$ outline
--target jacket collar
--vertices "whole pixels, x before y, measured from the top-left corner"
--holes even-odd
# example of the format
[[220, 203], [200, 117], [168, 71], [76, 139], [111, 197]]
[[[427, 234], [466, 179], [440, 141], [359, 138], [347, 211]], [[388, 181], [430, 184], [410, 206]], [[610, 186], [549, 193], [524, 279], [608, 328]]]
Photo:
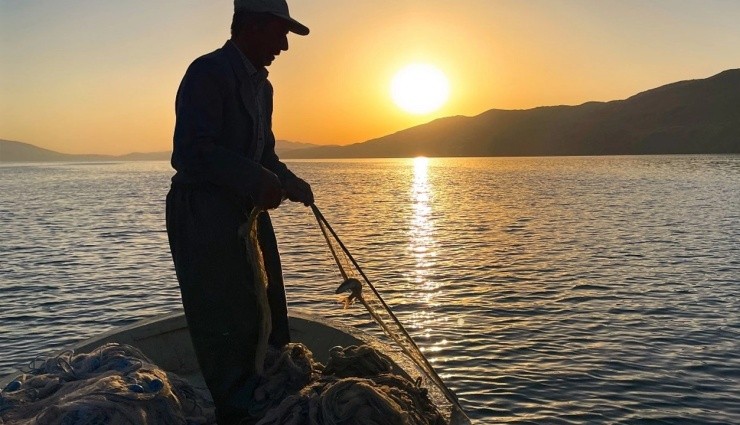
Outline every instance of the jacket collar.
[[231, 40], [227, 40], [222, 49], [227, 59], [230, 64], [236, 78], [237, 84], [237, 89], [243, 105], [253, 120], [257, 120], [258, 116], [256, 109], [256, 105], [254, 101], [256, 94], [255, 90], [248, 74], [247, 69], [242, 59], [242, 54]]
[[223, 48], [226, 52], [232, 66], [240, 79], [244, 79], [246, 77], [255, 82], [266, 79], [268, 75], [268, 71], [264, 67], [256, 68], [238, 48], [234, 41], [228, 39]]

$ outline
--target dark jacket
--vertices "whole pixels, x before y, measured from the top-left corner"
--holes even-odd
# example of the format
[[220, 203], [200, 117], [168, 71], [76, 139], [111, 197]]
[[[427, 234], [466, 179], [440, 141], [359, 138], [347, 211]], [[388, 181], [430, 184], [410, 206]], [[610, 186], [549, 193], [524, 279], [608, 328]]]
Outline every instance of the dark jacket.
[[268, 129], [260, 163], [253, 160], [257, 136], [255, 93], [240, 54], [233, 43], [227, 42], [222, 48], [196, 59], [189, 67], [179, 87], [176, 100], [176, 121], [172, 165], [177, 172], [173, 178], [173, 183], [208, 183], [226, 190], [242, 199], [253, 198], [259, 184], [260, 167], [263, 166], [275, 173], [282, 182], [293, 175], [275, 154], [275, 140], [271, 127], [273, 89], [268, 81], [264, 94], [267, 107]]

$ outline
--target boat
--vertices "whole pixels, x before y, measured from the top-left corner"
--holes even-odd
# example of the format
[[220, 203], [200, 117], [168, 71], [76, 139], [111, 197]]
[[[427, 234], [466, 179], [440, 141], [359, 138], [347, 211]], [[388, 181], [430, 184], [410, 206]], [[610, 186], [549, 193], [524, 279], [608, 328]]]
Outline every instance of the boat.
[[[114, 329], [78, 343], [69, 348], [76, 353], [87, 353], [107, 343], [126, 344], [137, 348], [163, 370], [177, 374], [195, 388], [207, 393], [207, 388], [199, 369], [183, 311], [172, 313], [138, 321], [130, 325]], [[389, 353], [393, 351], [388, 345], [365, 333], [345, 325], [309, 314], [292, 312], [288, 318], [292, 341], [302, 343], [312, 352], [315, 359], [323, 363], [327, 362], [330, 348], [337, 346], [348, 346], [366, 344], [385, 353]], [[471, 423], [464, 413], [451, 406], [450, 425], [461, 425]], [[396, 356], [390, 355], [396, 369], [408, 377], [415, 376], [419, 373], [409, 370], [409, 366]], [[3, 388], [15, 378], [13, 374], [0, 379], [0, 388]]]
[[[418, 396], [407, 393], [405, 400], [416, 400], [406, 406], [405, 413], [398, 410], [384, 411], [381, 415], [398, 413], [394, 420], [409, 415], [425, 415], [432, 411], [432, 417], [421, 419], [419, 423], [431, 421], [435, 424], [444, 421], [452, 425], [471, 424], [461, 407], [457, 397], [442, 380], [416, 344], [375, 288], [316, 206], [310, 206], [344, 281], [336, 292], [351, 292], [345, 300], [345, 308], [355, 300], [363, 305], [372, 318], [395, 344], [393, 348], [377, 339], [348, 326], [306, 314], [296, 313], [289, 314], [289, 325], [292, 342], [301, 343], [309, 350], [314, 360], [327, 365], [333, 347], [369, 346], [372, 350], [363, 347], [356, 351], [375, 352], [375, 356], [385, 357], [383, 370], [390, 371], [391, 378], [399, 377], [402, 385]], [[199, 368], [184, 313], [177, 312], [140, 321], [81, 342], [70, 348], [73, 353], [90, 353], [103, 346], [113, 343], [128, 345], [137, 349], [162, 371], [173, 373], [183, 379], [198, 392], [210, 396]], [[260, 210], [256, 209], [249, 215], [244, 236], [251, 263], [263, 268], [256, 231]], [[368, 385], [367, 381], [355, 381], [357, 375], [350, 375], [344, 383], [361, 389]], [[11, 392], [17, 391], [21, 384], [12, 382], [13, 376], [0, 379], [0, 388], [13, 383]], [[255, 281], [260, 283], [259, 287], [267, 288], [265, 272], [255, 274]], [[145, 390], [138, 382], [127, 387], [136, 394]], [[53, 364], [64, 363], [61, 368], [66, 374], [70, 366], [65, 359], [56, 359]], [[341, 394], [352, 399], [355, 393], [336, 390], [333, 394]], [[402, 408], [399, 403], [391, 402], [385, 404], [393, 409]], [[389, 388], [384, 384], [378, 384], [378, 388]], [[363, 295], [363, 286], [369, 289]]]

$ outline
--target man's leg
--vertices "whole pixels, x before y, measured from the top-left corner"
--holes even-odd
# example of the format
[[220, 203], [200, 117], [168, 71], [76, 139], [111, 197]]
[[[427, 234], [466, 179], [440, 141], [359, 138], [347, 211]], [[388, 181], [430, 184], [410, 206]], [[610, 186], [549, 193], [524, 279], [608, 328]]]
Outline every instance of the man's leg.
[[228, 200], [204, 188], [174, 188], [169, 192], [167, 203], [167, 224], [169, 239], [182, 296], [183, 305], [193, 343], [201, 370], [215, 403], [218, 425], [228, 425], [248, 416], [248, 408], [256, 384], [255, 355], [259, 333], [258, 329], [259, 315], [254, 289], [253, 274], [248, 264], [244, 242], [238, 235], [238, 228], [245, 218], [242, 212]]

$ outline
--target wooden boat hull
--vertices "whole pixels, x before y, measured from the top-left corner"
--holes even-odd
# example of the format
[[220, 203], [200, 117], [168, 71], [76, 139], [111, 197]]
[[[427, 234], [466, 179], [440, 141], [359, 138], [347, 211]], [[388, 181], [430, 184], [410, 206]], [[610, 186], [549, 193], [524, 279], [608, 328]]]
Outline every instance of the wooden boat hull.
[[[160, 367], [167, 371], [173, 372], [189, 380], [192, 384], [202, 383], [202, 379], [190, 338], [187, 324], [183, 312], [178, 312], [140, 321], [124, 327], [118, 328], [81, 342], [70, 348], [76, 352], [88, 352], [106, 343], [115, 342], [135, 346]], [[311, 350], [317, 360], [325, 363], [328, 359], [324, 358], [331, 347], [338, 345], [344, 346], [361, 344], [364, 340], [352, 335], [352, 330], [335, 323], [327, 324], [307, 315], [292, 314], [289, 319], [291, 336], [294, 341], [303, 343]]]

